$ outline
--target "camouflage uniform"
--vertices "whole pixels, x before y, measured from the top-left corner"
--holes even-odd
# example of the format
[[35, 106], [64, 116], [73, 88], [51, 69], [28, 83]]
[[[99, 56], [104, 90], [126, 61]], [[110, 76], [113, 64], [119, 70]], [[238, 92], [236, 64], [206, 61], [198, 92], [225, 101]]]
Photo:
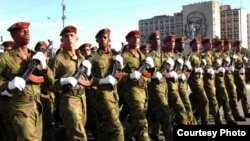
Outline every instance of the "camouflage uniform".
[[92, 96], [96, 96], [95, 105], [95, 110], [97, 111], [98, 117], [98, 130], [97, 140], [103, 141], [112, 140], [123, 141], [124, 139], [124, 134], [122, 125], [119, 119], [119, 107], [118, 103], [119, 101], [119, 97], [117, 91], [116, 84], [113, 86], [109, 84], [104, 84], [100, 85], [99, 83], [100, 79], [105, 77], [110, 74], [112, 68], [112, 64], [114, 64], [114, 59], [112, 53], [106, 54], [103, 50], [99, 49], [98, 49], [95, 56], [94, 57], [91, 62], [92, 62], [92, 71], [93, 77], [92, 86], [96, 86], [96, 93]]
[[[27, 81], [26, 86], [22, 92], [17, 89], [10, 90], [10, 92], [13, 96], [10, 102], [10, 113], [13, 123], [15, 131], [17, 134], [17, 140], [23, 140], [42, 141], [42, 105], [40, 101], [40, 84], [34, 83], [30, 81]], [[27, 59], [24, 59], [16, 49], [13, 49], [8, 52], [4, 53], [0, 60], [0, 70], [1, 78], [0, 89], [4, 89], [6, 81], [12, 80], [15, 76], [19, 76], [25, 72], [29, 63], [31, 62], [31, 58], [33, 53], [29, 52], [29, 55]], [[49, 68], [48, 68], [46, 72], [40, 73], [39, 69], [35, 69], [34, 73], [43, 75], [45, 79], [44, 85], [49, 88], [53, 85], [53, 74]]]
[[[65, 129], [66, 135], [68, 140], [78, 140], [87, 141], [87, 138], [85, 130], [85, 124], [87, 119], [86, 108], [86, 104], [85, 87], [79, 84], [72, 88], [72, 90], [68, 87], [66, 87], [70, 85], [65, 85], [61, 86], [60, 81], [61, 78], [70, 77], [72, 77], [75, 73], [84, 59], [82, 56], [78, 56], [77, 59], [72, 58], [69, 53], [65, 50], [61, 51], [63, 52], [58, 53], [55, 57], [53, 61], [54, 62], [50, 64], [52, 70], [55, 75], [55, 79], [54, 90], [57, 91], [61, 91], [59, 98], [60, 103], [59, 104], [59, 113], [65, 127]], [[84, 74], [80, 76], [81, 78], [86, 80], [86, 76]]]

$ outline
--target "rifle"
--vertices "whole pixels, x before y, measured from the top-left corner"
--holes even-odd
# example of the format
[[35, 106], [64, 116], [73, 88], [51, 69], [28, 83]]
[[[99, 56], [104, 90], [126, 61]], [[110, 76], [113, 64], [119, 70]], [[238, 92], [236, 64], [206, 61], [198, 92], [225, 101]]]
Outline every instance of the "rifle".
[[177, 61], [180, 59], [184, 60], [183, 59], [183, 54], [185, 53], [181, 52], [181, 54], [179, 58], [178, 59], [178, 60], [176, 60], [176, 63], [174, 71], [176, 72], [180, 69], [181, 69], [182, 64], [178, 62], [180, 61]]
[[[187, 72], [188, 68], [188, 66], [184, 64], [183, 66], [182, 73], [185, 74]], [[184, 61], [189, 61], [192, 55], [192, 49], [191, 51], [188, 56], [188, 58]]]
[[247, 62], [247, 61], [244, 60], [244, 57], [247, 57], [246, 51], [244, 55], [242, 58], [243, 62], [241, 68], [243, 70], [245, 70], [245, 66]]
[[[42, 76], [37, 76], [33, 75], [33, 73], [39, 63], [37, 60], [32, 60], [28, 65], [28, 69], [23, 73], [21, 77], [26, 81], [30, 80], [31, 81], [35, 83], [40, 83], [44, 82], [44, 77]], [[52, 45], [52, 41], [48, 40], [49, 43], [46, 49], [42, 50], [43, 54], [44, 53], [48, 50], [50, 49], [48, 48]], [[23, 91], [23, 95], [25, 96], [25, 94]]]
[[[115, 76], [116, 73], [118, 69], [118, 65], [120, 65], [118, 63], [120, 62], [116, 61], [115, 61], [112, 68], [111, 75], [114, 76]], [[118, 54], [119, 55], [121, 55], [124, 48], [125, 47], [123, 41], [122, 44], [121, 42], [122, 46]]]
[[236, 52], [236, 47], [234, 47], [233, 53], [231, 57], [232, 61], [231, 60], [230, 66], [235, 67], [235, 64], [236, 60], [232, 57], [235, 56]]

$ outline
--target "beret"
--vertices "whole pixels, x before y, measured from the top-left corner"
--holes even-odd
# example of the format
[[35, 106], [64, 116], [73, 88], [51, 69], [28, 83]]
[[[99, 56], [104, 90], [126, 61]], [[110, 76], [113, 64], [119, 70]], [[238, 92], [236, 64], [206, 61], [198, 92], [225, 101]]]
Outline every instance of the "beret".
[[95, 37], [96, 38], [97, 38], [102, 34], [106, 34], [110, 35], [110, 31], [111, 32], [109, 28], [105, 28], [100, 30], [99, 30]]
[[41, 41], [37, 42], [37, 44], [35, 46], [35, 50], [39, 49], [37, 48], [42, 48], [46, 49], [48, 47], [47, 43], [43, 41]]
[[141, 45], [140, 48], [141, 49], [143, 49], [150, 48], [150, 44], [143, 44], [145, 45]]
[[129, 32], [125, 37], [127, 39], [132, 36], [136, 35], [140, 35], [140, 31], [138, 30], [133, 30]]
[[65, 27], [64, 27], [60, 34], [60, 36], [64, 36], [62, 35], [69, 32], [71, 32], [77, 33], [77, 28], [74, 26], [70, 25]]
[[175, 42], [175, 40], [176, 36], [172, 34], [167, 36], [166, 36], [164, 40], [164, 42]]
[[220, 44], [224, 45], [224, 40], [218, 40], [216, 41], [215, 41], [214, 45], [217, 46], [218, 45], [222, 45]]
[[86, 47], [90, 47], [90, 49], [92, 45], [89, 43], [85, 43], [81, 45], [80, 46], [79, 48], [80, 50]]
[[175, 39], [175, 42], [181, 42], [181, 43], [185, 42], [185, 37], [179, 37]]
[[2, 44], [2, 46], [7, 47], [13, 47], [14, 45], [14, 41], [4, 41]]
[[11, 32], [17, 30], [18, 29], [27, 28], [31, 25], [30, 24], [29, 22], [18, 22], [16, 23], [15, 23], [8, 28], [7, 31]]
[[156, 36], [160, 36], [161, 32], [160, 34], [160, 30], [159, 32], [158, 30], [153, 32], [149, 35], [148, 39], [150, 40], [156, 37]]
[[206, 38], [202, 40], [202, 44], [208, 43], [212, 43], [212, 39], [210, 38]]
[[227, 44], [231, 44], [233, 42], [230, 40], [224, 40], [224, 45]]
[[190, 43], [190, 47], [193, 43], [200, 43], [201, 39], [199, 37], [195, 37]]
[[235, 42], [234, 40], [234, 45], [238, 45], [242, 43], [242, 41], [240, 40], [236, 40]]

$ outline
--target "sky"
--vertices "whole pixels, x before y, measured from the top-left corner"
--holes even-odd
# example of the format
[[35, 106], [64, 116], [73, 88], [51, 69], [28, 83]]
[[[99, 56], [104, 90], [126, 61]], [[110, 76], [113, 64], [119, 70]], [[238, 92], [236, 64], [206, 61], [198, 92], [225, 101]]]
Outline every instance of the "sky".
[[[111, 31], [111, 47], [118, 49], [121, 47], [121, 42], [126, 43], [125, 35], [132, 30], [139, 29], [138, 22], [142, 19], [147, 19], [161, 15], [168, 15], [173, 16], [173, 14], [182, 10], [182, 6], [207, 1], [205, 0], [133, 0], [0, 0], [0, 36], [3, 36], [3, 41], [12, 40], [10, 35], [7, 29], [13, 24], [21, 21], [30, 22], [30, 31], [31, 39], [28, 47], [32, 50], [38, 41], [47, 41], [48, 39], [53, 41], [53, 47], [55, 51], [60, 46], [60, 37], [59, 35], [63, 27], [69, 25], [73, 25], [77, 27], [77, 35], [79, 36], [79, 40], [77, 43], [77, 48], [84, 43], [90, 43], [94, 46], [96, 46], [95, 36], [98, 31], [104, 28], [109, 28]], [[250, 0], [216, 0], [225, 5], [231, 5], [231, 8], [245, 8], [249, 14], [250, 12]], [[62, 6], [62, 2], [66, 8], [64, 14], [67, 19], [62, 20], [63, 13]]]

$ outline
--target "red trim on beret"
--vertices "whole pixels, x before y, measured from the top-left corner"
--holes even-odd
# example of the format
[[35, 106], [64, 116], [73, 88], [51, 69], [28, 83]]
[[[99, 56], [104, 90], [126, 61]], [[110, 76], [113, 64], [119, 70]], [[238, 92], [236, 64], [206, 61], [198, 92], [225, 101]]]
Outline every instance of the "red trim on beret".
[[217, 40], [216, 42], [215, 40], [215, 44], [214, 42], [215, 46], [223, 44], [221, 45], [224, 45], [224, 40]]
[[3, 47], [4, 45], [4, 48], [11, 47], [15, 46], [14, 45], [14, 41], [4, 41], [2, 44]]
[[48, 47], [47, 43], [43, 41], [38, 41], [40, 42], [37, 42], [36, 46], [35, 44], [35, 49], [33, 50], [37, 50], [38, 48], [42, 48], [46, 49]]
[[185, 42], [185, 37], [179, 37], [175, 39], [175, 42], [181, 42], [181, 43]]
[[63, 27], [65, 28], [61, 31], [60, 36], [64, 36], [62, 35], [69, 32], [74, 32], [76, 35], [77, 31], [77, 28], [74, 26], [70, 25], [70, 26]]
[[110, 31], [111, 32], [109, 28], [105, 28], [100, 30], [99, 30], [95, 37], [96, 38], [97, 38], [102, 34], [106, 34], [110, 35]]
[[132, 36], [136, 35], [140, 35], [140, 31], [138, 30], [133, 30], [129, 32], [125, 37], [127, 39]]
[[194, 43], [200, 43], [201, 41], [202, 40], [198, 37], [196, 37], [190, 42], [190, 46]]
[[159, 32], [158, 30], [153, 32], [149, 35], [148, 39], [150, 40], [156, 37], [156, 36], [160, 36], [161, 32], [160, 34], [160, 30]]
[[85, 43], [81, 45], [80, 45], [79, 49], [81, 50], [85, 48], [86, 47], [90, 47], [90, 49], [92, 45], [89, 43]]
[[15, 30], [25, 28], [29, 28], [30, 24], [29, 22], [19, 22], [15, 23], [8, 28], [7, 31], [11, 32]]
[[167, 36], [166, 36], [164, 40], [164, 42], [175, 42], [176, 37], [177, 36], [172, 34]]
[[202, 40], [202, 44], [208, 43], [212, 43], [212, 39], [210, 38], [206, 38]]

